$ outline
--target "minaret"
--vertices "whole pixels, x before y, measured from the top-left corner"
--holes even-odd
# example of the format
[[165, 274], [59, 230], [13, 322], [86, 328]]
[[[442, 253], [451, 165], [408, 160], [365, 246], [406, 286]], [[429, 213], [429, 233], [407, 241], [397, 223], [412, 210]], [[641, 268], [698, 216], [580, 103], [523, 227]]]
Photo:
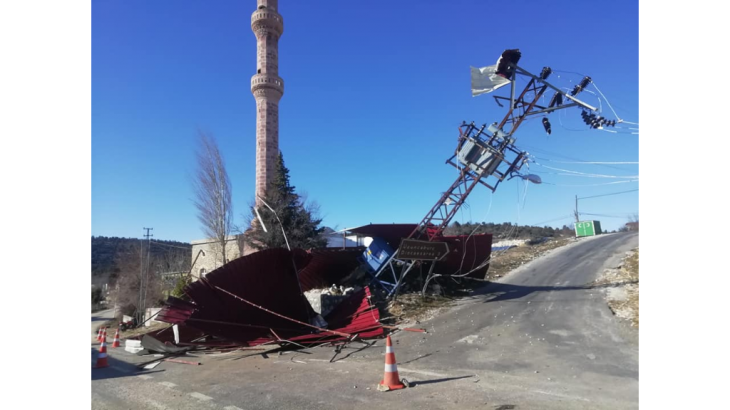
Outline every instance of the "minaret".
[[[251, 89], [256, 101], [256, 195], [263, 198], [268, 183], [273, 179], [276, 161], [279, 151], [278, 135], [279, 131], [278, 104], [284, 92], [283, 80], [278, 76], [278, 41], [283, 32], [283, 19], [277, 11], [278, 0], [257, 0], [258, 6], [251, 19], [251, 27], [257, 38], [257, 71], [251, 80]], [[260, 206], [260, 201], [256, 197], [256, 204]]]

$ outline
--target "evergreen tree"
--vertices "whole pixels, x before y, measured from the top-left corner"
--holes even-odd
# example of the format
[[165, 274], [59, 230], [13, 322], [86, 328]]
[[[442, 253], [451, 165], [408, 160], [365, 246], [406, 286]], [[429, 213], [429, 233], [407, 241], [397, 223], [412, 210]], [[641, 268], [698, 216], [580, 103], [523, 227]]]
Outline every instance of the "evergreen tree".
[[280, 151], [277, 161], [274, 179], [268, 185], [264, 199], [275, 211], [276, 215], [264, 205], [257, 207], [258, 212], [268, 232], [264, 232], [255, 214], [251, 216], [252, 227], [247, 233], [244, 239], [248, 245], [258, 250], [273, 248], [286, 248], [286, 243], [281, 229], [282, 225], [291, 248], [298, 248], [307, 249], [325, 247], [327, 242], [321, 235], [325, 227], [319, 227], [322, 220], [318, 218], [316, 205], [307, 206], [302, 198], [296, 192], [294, 186], [290, 185], [289, 172], [284, 163], [283, 156]]

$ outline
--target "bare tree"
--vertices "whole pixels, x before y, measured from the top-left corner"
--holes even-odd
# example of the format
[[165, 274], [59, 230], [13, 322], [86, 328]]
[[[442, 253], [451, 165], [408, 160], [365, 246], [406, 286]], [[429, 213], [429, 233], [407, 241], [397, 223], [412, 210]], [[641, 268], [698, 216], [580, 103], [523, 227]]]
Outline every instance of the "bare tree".
[[182, 249], [179, 247], [166, 246], [162, 244], [153, 242], [153, 246], [156, 246], [157, 251], [156, 256], [151, 262], [153, 271], [158, 274], [162, 274], [179, 273], [183, 272], [187, 273], [190, 269], [191, 262], [190, 257], [191, 253], [191, 249]]
[[[119, 270], [116, 281], [115, 288], [113, 292], [113, 299], [120, 308], [123, 314], [131, 314], [135, 312], [142, 312], [147, 306], [140, 306], [140, 288], [146, 289], [146, 301], [154, 304], [163, 299], [163, 285], [159, 276], [153, 272], [146, 275], [142, 273], [146, 270], [141, 268], [142, 262], [141, 255], [144, 249], [140, 243], [132, 246], [126, 249], [119, 250], [115, 256], [115, 264]], [[155, 264], [145, 259], [145, 263]]]
[[639, 215], [635, 213], [628, 218], [628, 222], [624, 225], [625, 230], [628, 231], [638, 231], [639, 229]]
[[166, 249], [161, 243], [153, 243], [157, 248], [157, 253], [154, 258], [150, 261], [151, 265], [150, 268], [155, 275], [159, 276], [164, 286], [172, 290], [178, 281], [189, 274], [191, 267], [191, 262], [190, 257], [191, 253], [191, 249], [182, 249], [178, 247], [167, 246]]
[[231, 186], [222, 156], [213, 137], [200, 132], [199, 135], [197, 155], [197, 168], [193, 183], [195, 194], [194, 204], [198, 210], [198, 218], [202, 225], [204, 234], [216, 242], [215, 250], [221, 254], [223, 263], [227, 263], [226, 250], [226, 241], [232, 229], [232, 215]]
[[[299, 204], [309, 216], [313, 219], [321, 221], [326, 217], [322, 215], [322, 211], [321, 206], [316, 200], [310, 200], [308, 191], [301, 190], [299, 194]], [[326, 246], [327, 240], [327, 235], [324, 231], [324, 229], [322, 229], [318, 236], [320, 240], [321, 246]], [[333, 230], [337, 230], [336, 226]]]

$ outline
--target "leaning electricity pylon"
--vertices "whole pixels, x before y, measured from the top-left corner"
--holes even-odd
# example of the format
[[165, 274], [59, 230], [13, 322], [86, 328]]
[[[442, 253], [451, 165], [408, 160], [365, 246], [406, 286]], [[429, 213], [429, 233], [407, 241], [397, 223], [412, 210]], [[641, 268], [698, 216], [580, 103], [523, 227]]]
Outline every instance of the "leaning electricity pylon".
[[[527, 153], [516, 148], [514, 135], [524, 120], [531, 116], [548, 114], [561, 109], [578, 107], [589, 112], [597, 112], [596, 108], [575, 97], [590, 84], [591, 78], [587, 76], [568, 93], [546, 81], [552, 73], [551, 67], [544, 67], [538, 76], [516, 65], [522, 56], [518, 49], [505, 50], [495, 65], [478, 69], [472, 68], [472, 92], [473, 96], [492, 92], [511, 83], [510, 97], [494, 96], [495, 100], [500, 107], [504, 107], [503, 102], [509, 101], [508, 110], [501, 122], [477, 127], [473, 122], [469, 124], [463, 123], [459, 128], [459, 136], [456, 151], [446, 162], [458, 169], [459, 173], [454, 183], [445, 192], [408, 237], [403, 239], [412, 244], [414, 239], [432, 243], [439, 238], [477, 184], [481, 184], [494, 192], [503, 180], [519, 175], [520, 168], [527, 160]], [[399, 258], [398, 254], [402, 247], [402, 243], [387, 262], [382, 264], [375, 277], [379, 276], [384, 270], [391, 269], [395, 274], [396, 266], [401, 266], [401, 273], [389, 295], [397, 294], [398, 288], [409, 271], [423, 260]], [[519, 75], [530, 79], [520, 94], [516, 93], [516, 79]], [[548, 89], [555, 91], [547, 107], [537, 103]], [[550, 133], [551, 125], [545, 116], [542, 121], [546, 132]], [[539, 177], [526, 180], [539, 181]], [[433, 271], [434, 258], [429, 274]]]
[[[493, 192], [502, 181], [520, 170], [527, 158], [526, 153], [518, 149], [514, 144], [514, 134], [526, 118], [567, 108], [577, 107], [596, 112], [596, 108], [574, 97], [590, 84], [590, 77], [585, 77], [569, 94], [546, 81], [552, 72], [551, 67], [544, 67], [539, 75], [535, 75], [517, 65], [522, 53], [517, 50], [506, 50], [494, 66], [487, 67], [488, 72], [493, 72], [487, 82], [492, 91], [511, 83], [510, 97], [494, 96], [496, 102], [502, 107], [501, 101], [509, 101], [509, 108], [501, 122], [477, 127], [473, 122], [469, 124], [463, 123], [459, 129], [460, 134], [456, 151], [446, 162], [460, 170], [457, 179], [422, 220], [409, 238], [431, 241], [442, 233], [477, 184], [482, 184]], [[516, 76], [523, 76], [529, 78], [528, 83], [519, 95], [515, 92]], [[537, 103], [549, 88], [555, 91], [548, 106], [542, 106]], [[549, 121], [543, 121], [546, 131], [550, 128]]]

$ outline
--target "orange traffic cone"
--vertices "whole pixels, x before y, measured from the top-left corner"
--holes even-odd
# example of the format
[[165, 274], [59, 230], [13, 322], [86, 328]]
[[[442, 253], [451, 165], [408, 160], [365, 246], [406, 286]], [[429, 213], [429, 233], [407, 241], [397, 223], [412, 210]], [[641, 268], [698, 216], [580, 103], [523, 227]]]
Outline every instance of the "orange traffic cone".
[[116, 331], [113, 343], [111, 347], [113, 348], [120, 347], [119, 334], [119, 327]]
[[102, 329], [102, 327], [99, 327], [96, 339], [97, 341], [101, 341]]
[[100, 349], [99, 347], [99, 352], [96, 365], [95, 367], [98, 368], [108, 367], [109, 366], [107, 360], [107, 352], [105, 336], [104, 334], [104, 338], [101, 342]]
[[395, 357], [390, 336], [387, 336], [386, 343], [386, 350], [385, 361], [384, 376], [379, 385], [377, 390], [384, 391], [401, 389], [407, 387], [400, 379], [398, 374]]

